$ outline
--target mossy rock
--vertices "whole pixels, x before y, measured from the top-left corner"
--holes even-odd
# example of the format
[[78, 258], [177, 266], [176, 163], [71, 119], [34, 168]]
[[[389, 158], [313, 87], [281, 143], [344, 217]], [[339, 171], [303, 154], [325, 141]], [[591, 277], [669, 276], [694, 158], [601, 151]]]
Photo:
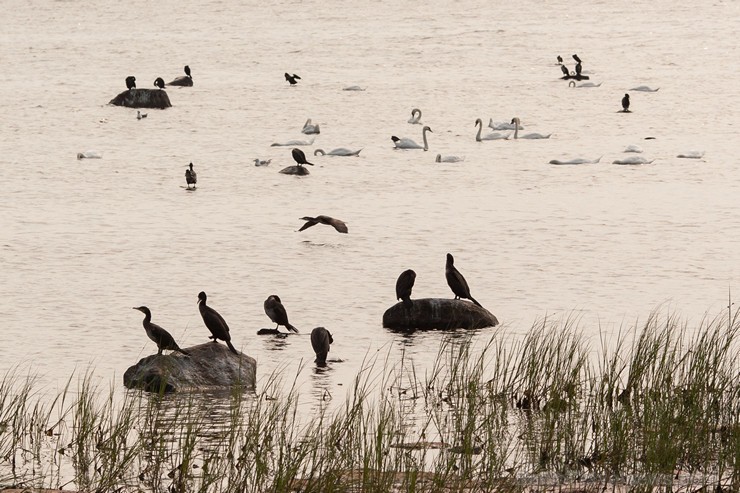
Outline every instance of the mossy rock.
[[159, 89], [134, 89], [127, 90], [119, 94], [109, 102], [109, 104], [134, 108], [145, 108], [164, 109], [172, 106], [166, 91]]

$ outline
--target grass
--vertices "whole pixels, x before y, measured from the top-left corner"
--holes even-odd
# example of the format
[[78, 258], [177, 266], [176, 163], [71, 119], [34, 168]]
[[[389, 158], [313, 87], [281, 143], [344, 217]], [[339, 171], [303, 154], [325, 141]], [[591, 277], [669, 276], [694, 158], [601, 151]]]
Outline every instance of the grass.
[[65, 488], [83, 491], [261, 492], [528, 491], [544, 486], [579, 484], [598, 490], [663, 491], [740, 490], [740, 369], [737, 358], [740, 321], [737, 314], [700, 322], [691, 328], [676, 317], [653, 315], [641, 326], [620, 331], [615, 337], [601, 335], [598, 348], [591, 347], [576, 319], [538, 321], [520, 340], [499, 329], [485, 344], [474, 343], [473, 333], [453, 332], [439, 350], [432, 367], [421, 369], [405, 356], [393, 362], [388, 354], [364, 361], [342, 403], [320, 400], [316, 411], [307, 417], [295, 377], [287, 382], [283, 371], [262, 378], [258, 394], [193, 392], [172, 395], [101, 389], [87, 373], [72, 391], [73, 380], [53, 399], [37, 393], [35, 378], [10, 372], [0, 382], [0, 486]]

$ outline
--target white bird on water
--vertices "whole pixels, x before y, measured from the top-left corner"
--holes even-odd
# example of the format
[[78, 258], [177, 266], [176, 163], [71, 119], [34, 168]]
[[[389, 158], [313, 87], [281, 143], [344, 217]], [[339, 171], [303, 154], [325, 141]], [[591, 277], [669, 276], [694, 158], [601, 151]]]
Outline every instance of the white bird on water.
[[266, 166], [270, 164], [271, 163], [271, 159], [265, 160], [260, 160], [259, 158], [255, 158], [254, 161], [254, 165], [257, 166]]
[[513, 139], [549, 139], [552, 134], [548, 134], [546, 135], [538, 133], [533, 133], [525, 134], [521, 136], [518, 135], [518, 127], [520, 122], [518, 116], [511, 119], [512, 123], [516, 123], [516, 127], [514, 131]]
[[496, 132], [484, 135], [481, 135], [483, 126], [482, 121], [479, 117], [475, 122], [475, 124], [478, 128], [476, 136], [476, 141], [479, 142], [487, 140], [502, 140], [507, 139], [511, 134], [504, 134]]
[[566, 165], [589, 164], [595, 164], [600, 161], [601, 157], [595, 159], [577, 158], [560, 160], [556, 159], [549, 161], [549, 164], [560, 165]]
[[411, 113], [411, 117], [408, 121], [408, 123], [413, 124], [422, 124], [421, 119], [422, 113], [420, 109], [416, 108], [414, 108]]
[[701, 159], [704, 155], [704, 151], [691, 150], [677, 155], [678, 158], [697, 159]]
[[629, 89], [633, 91], [648, 92], [656, 92], [661, 88], [651, 88], [651, 87], [644, 85], [640, 85], [642, 86], [638, 86], [631, 89]]
[[326, 153], [323, 149], [317, 148], [319, 149], [315, 149], [314, 154], [316, 156], [321, 155], [321, 156], [325, 155], [334, 156], [358, 156], [362, 149], [354, 151], [346, 148], [336, 148]]
[[427, 131], [432, 132], [431, 128], [428, 126], [424, 126], [422, 130], [423, 142], [424, 145], [422, 146], [418, 144], [413, 140], [409, 138], [399, 138], [396, 136], [392, 136], [391, 138], [394, 143], [395, 147], [401, 149], [423, 149], [424, 151], [428, 151]]
[[447, 163], [452, 163], [464, 161], [464, 159], [466, 158], [457, 156], [451, 155], [442, 156], [441, 154], [437, 154], [436, 157], [435, 162], [440, 163], [442, 162]]
[[629, 156], [627, 157], [621, 158], [613, 161], [613, 164], [628, 165], [633, 165], [650, 164], [655, 160], [648, 160], [641, 156]]
[[[494, 122], [491, 117], [489, 121], [488, 127], [495, 131], [508, 130], [515, 130], [515, 124], [507, 122], [499, 122], [501, 121]], [[520, 125], [518, 129], [523, 131], [524, 127]]]
[[307, 134], [319, 134], [320, 132], [319, 124], [312, 124], [312, 120], [309, 118], [304, 125], [302, 129], [302, 133]]
[[305, 146], [312, 145], [315, 139], [311, 139], [310, 141], [300, 140], [291, 140], [284, 142], [281, 143], [277, 142], [271, 144], [271, 146]]

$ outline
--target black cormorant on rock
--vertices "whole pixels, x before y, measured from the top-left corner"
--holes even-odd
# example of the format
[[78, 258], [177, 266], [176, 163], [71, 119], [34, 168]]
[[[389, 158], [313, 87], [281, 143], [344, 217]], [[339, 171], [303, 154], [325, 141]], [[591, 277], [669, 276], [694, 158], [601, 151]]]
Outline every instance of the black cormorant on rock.
[[313, 226], [319, 224], [329, 225], [335, 228], [337, 232], [344, 233], [348, 233], [348, 229], [346, 225], [343, 221], [324, 215], [320, 215], [316, 217], [305, 217], [299, 218], [304, 221], [308, 221], [298, 230], [300, 232]]
[[565, 77], [567, 77], [569, 76], [569, 72], [567, 67], [565, 65], [561, 65], [561, 70]]
[[190, 67], [187, 65], [184, 66], [184, 71], [187, 77], [192, 78]]
[[325, 364], [330, 347], [333, 342], [333, 338], [331, 333], [323, 327], [315, 327], [311, 333], [311, 344], [316, 356], [315, 362], [319, 364]]
[[575, 68], [576, 76], [581, 76], [582, 68], [582, 66], [580, 62], [576, 64]]
[[297, 79], [301, 79], [301, 77], [296, 74], [292, 74], [292, 75], [286, 72], [284, 75], [286, 80], [287, 81], [292, 85], [296, 85], [297, 83]]
[[482, 307], [471, 295], [470, 290], [466, 281], [462, 274], [454, 267], [454, 257], [447, 252], [445, 273], [447, 282], [449, 286], [455, 295], [455, 299], [463, 298], [471, 300], [475, 304]]
[[129, 76], [125, 78], [126, 84], [128, 90], [134, 89], [136, 88], [135, 77], [133, 76]]
[[193, 86], [193, 80], [189, 66], [186, 65], [184, 68], [185, 76], [178, 76], [173, 80], [167, 83], [167, 85], [174, 86], [185, 86], [189, 87]]
[[412, 308], [413, 303], [410, 298], [415, 280], [417, 274], [411, 268], [401, 273], [396, 282], [396, 292], [397, 300], [399, 299], [403, 301], [404, 305], [408, 308]]
[[158, 354], [161, 355], [164, 350], [170, 350], [182, 353], [183, 354], [189, 356], [189, 353], [181, 349], [177, 344], [171, 334], [160, 326], [151, 322], [151, 313], [148, 307], [145, 306], [133, 307], [133, 309], [143, 312], [145, 317], [142, 323], [148, 337], [157, 344], [158, 350]]
[[186, 169], [185, 174], [186, 181], [188, 189], [192, 189], [190, 187], [192, 184], [194, 189], [197, 182], [197, 175], [193, 168], [193, 163], [191, 162], [188, 169]]
[[298, 333], [298, 329], [289, 323], [287, 313], [278, 295], [271, 295], [264, 301], [264, 311], [272, 321], [277, 324], [276, 329], [281, 325], [286, 327], [290, 331]]
[[305, 154], [301, 149], [295, 148], [293, 149], [292, 150], [292, 155], [293, 159], [297, 162], [299, 166], [302, 165], [306, 164], [314, 166], [314, 164], [307, 161]]
[[231, 343], [231, 338], [228, 325], [220, 314], [215, 310], [206, 304], [207, 297], [206, 293], [202, 291], [198, 296], [199, 311], [206, 326], [213, 335], [208, 337], [216, 343], [219, 339], [224, 341], [231, 351], [231, 352], [238, 355], [239, 354]]
[[629, 108], [630, 106], [630, 99], [629, 94], [625, 94], [621, 102], [623, 110], [623, 112], [630, 112]]
[[154, 85], [160, 89], [164, 89], [165, 85], [165, 84], [164, 80], [160, 77], [159, 77], [155, 79], [154, 84]]

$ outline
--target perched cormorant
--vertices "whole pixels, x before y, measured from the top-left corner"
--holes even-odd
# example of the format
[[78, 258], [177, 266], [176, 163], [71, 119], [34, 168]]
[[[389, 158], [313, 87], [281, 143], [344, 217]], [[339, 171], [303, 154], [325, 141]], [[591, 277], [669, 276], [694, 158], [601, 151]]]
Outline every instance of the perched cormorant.
[[296, 74], [291, 75], [287, 72], [283, 75], [285, 75], [285, 79], [291, 84], [289, 85], [293, 85], [297, 84], [297, 80], [295, 79], [301, 79], [301, 77]]
[[189, 356], [189, 353], [183, 350], [179, 347], [170, 333], [158, 325], [151, 322], [151, 313], [148, 307], [145, 306], [133, 307], [133, 308], [142, 312], [145, 316], [143, 324], [148, 337], [157, 344], [158, 350], [158, 354], [161, 355], [164, 350], [170, 350], [179, 352], [185, 355]]
[[579, 62], [578, 62], [575, 67], [575, 71], [577, 76], [579, 76], [581, 75], [582, 67], [581, 63]]
[[333, 342], [333, 338], [331, 333], [323, 327], [315, 327], [311, 333], [311, 344], [316, 356], [315, 362], [319, 364], [325, 364], [330, 346]]
[[184, 71], [187, 77], [192, 78], [191, 73], [190, 67], [187, 65], [184, 66]]
[[186, 181], [187, 185], [187, 188], [190, 189], [190, 187], [192, 184], [194, 189], [197, 182], [197, 175], [193, 168], [193, 163], [191, 162], [188, 169], [186, 169], [185, 174]]
[[145, 118], [149, 115], [146, 113], [142, 114], [139, 109], [138, 111], [137, 109], [137, 119], [140, 120], [143, 118]]
[[225, 341], [231, 352], [238, 355], [239, 354], [232, 344], [228, 325], [221, 315], [215, 310], [206, 304], [207, 296], [205, 292], [200, 292], [198, 296], [199, 311], [206, 326], [213, 335], [208, 337], [215, 342], [220, 339]]
[[303, 231], [317, 224], [321, 224], [333, 226], [338, 232], [343, 233], [348, 233], [348, 229], [346, 225], [343, 221], [324, 215], [320, 215], [316, 217], [305, 217], [299, 218], [304, 221], [308, 221], [297, 231]]
[[165, 85], [165, 84], [164, 80], [160, 77], [159, 77], [155, 79], [154, 84], [154, 85], [160, 89], [164, 89]]
[[573, 54], [572, 57], [578, 64], [581, 64], [582, 62], [580, 58], [579, 58], [577, 54]]
[[623, 108], [623, 112], [629, 112], [630, 103], [630, 99], [629, 94], [625, 94], [621, 102]]
[[281, 325], [286, 327], [290, 331], [298, 333], [298, 329], [289, 323], [287, 313], [278, 295], [270, 295], [264, 302], [264, 311], [273, 322], [277, 324], [276, 329]]
[[397, 298], [402, 300], [406, 308], [411, 308], [413, 304], [412, 300], [410, 298], [416, 275], [415, 271], [408, 269], [401, 273], [396, 282], [396, 294]]
[[125, 78], [127, 89], [131, 90], [136, 88], [135, 77], [133, 76], [129, 76]]
[[569, 72], [567, 67], [565, 65], [561, 65], [561, 70], [565, 77], [569, 76]]
[[446, 257], [446, 265], [445, 272], [447, 283], [455, 295], [455, 299], [465, 298], [470, 300], [475, 304], [482, 307], [470, 294], [470, 290], [466, 281], [462, 274], [453, 266], [454, 260], [452, 255], [448, 253]]
[[305, 164], [311, 165], [313, 166], [314, 164], [307, 161], [305, 154], [303, 151], [297, 148], [293, 148], [295, 149], [292, 149], [292, 155], [293, 159], [297, 162], [299, 166]]
[[558, 63], [561, 64], [563, 63], [563, 58], [559, 55], [558, 54], [557, 59]]

